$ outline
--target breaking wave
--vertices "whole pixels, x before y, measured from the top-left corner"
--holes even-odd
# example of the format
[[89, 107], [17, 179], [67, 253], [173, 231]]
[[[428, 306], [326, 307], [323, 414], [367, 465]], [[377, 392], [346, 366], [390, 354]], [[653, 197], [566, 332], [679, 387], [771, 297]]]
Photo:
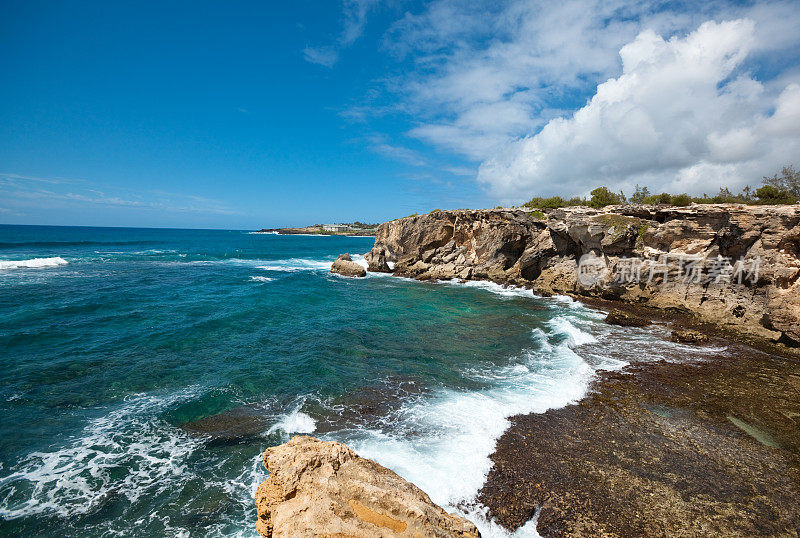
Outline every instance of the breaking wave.
[[0, 260], [0, 270], [6, 269], [29, 268], [40, 268], [55, 267], [68, 264], [66, 260], [60, 257], [50, 257], [46, 258], [35, 258], [23, 260]]
[[[462, 512], [476, 523], [484, 536], [509, 536], [508, 532], [486, 519], [483, 508], [475, 503], [475, 497], [491, 467], [489, 456], [494, 449], [496, 441], [509, 426], [508, 416], [526, 413], [540, 413], [576, 402], [584, 396], [595, 371], [573, 348], [592, 341], [592, 337], [565, 318], [559, 322], [550, 324], [547, 332], [538, 328], [532, 330], [532, 346], [502, 367], [491, 365], [466, 371], [464, 375], [487, 383], [487, 388], [473, 391], [442, 389], [406, 403], [384, 422], [385, 426], [336, 433], [331, 437], [345, 442], [362, 456], [373, 459], [390, 468], [428, 493], [434, 502]], [[515, 536], [537, 536], [534, 522], [518, 530]]]
[[333, 261], [297, 258], [289, 258], [291, 259], [269, 261], [266, 264], [257, 266], [256, 268], [268, 271], [287, 272], [310, 271], [327, 271], [331, 268]]

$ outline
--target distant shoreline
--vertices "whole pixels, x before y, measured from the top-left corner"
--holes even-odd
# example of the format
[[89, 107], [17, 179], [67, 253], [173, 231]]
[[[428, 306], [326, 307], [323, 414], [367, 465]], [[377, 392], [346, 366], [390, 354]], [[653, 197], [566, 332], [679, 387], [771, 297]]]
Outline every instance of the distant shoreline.
[[253, 233], [258, 233], [284, 235], [302, 235], [325, 236], [347, 236], [370, 237], [374, 237], [377, 229], [372, 227], [360, 229], [354, 229], [339, 231], [326, 230], [320, 226], [309, 226], [298, 228], [280, 228], [262, 229]]

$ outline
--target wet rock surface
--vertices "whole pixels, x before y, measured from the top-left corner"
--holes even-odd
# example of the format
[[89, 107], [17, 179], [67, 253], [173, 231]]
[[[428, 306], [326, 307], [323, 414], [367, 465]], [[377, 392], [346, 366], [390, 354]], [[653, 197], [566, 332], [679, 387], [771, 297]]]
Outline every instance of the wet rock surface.
[[257, 530], [261, 536], [273, 537], [351, 536], [368, 537], [416, 536], [435, 537], [480, 537], [479, 533], [474, 525], [460, 516], [448, 513], [433, 503], [423, 491], [391, 471], [370, 460], [360, 457], [344, 445], [333, 442], [324, 442], [310, 436], [296, 436], [287, 443], [265, 450], [263, 458], [270, 477], [258, 487], [255, 496], [258, 515]]
[[703, 333], [695, 330], [687, 329], [689, 330], [674, 330], [671, 334], [670, 339], [674, 342], [693, 344], [703, 344], [709, 342], [709, 337]]
[[537, 530], [544, 536], [753, 536], [757, 535], [796, 536], [800, 531], [800, 513], [797, 509], [800, 487], [800, 368], [798, 359], [767, 354], [743, 345], [734, 344], [698, 363], [663, 362], [630, 366], [623, 371], [602, 373], [594, 384], [594, 391], [578, 404], [544, 413], [511, 417], [512, 427], [501, 437], [491, 458], [494, 465], [478, 498], [489, 508], [490, 515], [509, 530], [518, 528], [539, 512]]
[[233, 444], [259, 438], [269, 426], [269, 420], [263, 409], [245, 406], [239, 406], [224, 412], [197, 420], [180, 424], [182, 429], [193, 435], [206, 438], [213, 444]]
[[632, 327], [643, 327], [649, 325], [650, 321], [635, 314], [616, 309], [608, 313], [605, 319], [606, 323], [614, 325]]
[[[800, 345], [800, 204], [781, 206], [749, 206], [733, 204], [709, 204], [681, 208], [661, 206], [609, 206], [601, 210], [573, 207], [540, 212], [512, 209], [439, 211], [380, 224], [373, 249], [365, 257], [371, 271], [381, 271], [421, 280], [486, 280], [529, 287], [541, 295], [562, 294], [611, 299], [633, 304], [645, 304], [668, 311], [689, 312], [703, 320], [725, 328], [794, 346]], [[601, 261], [603, 271], [587, 282], [578, 278], [580, 259], [587, 254]], [[702, 267], [701, 275], [692, 271]]]

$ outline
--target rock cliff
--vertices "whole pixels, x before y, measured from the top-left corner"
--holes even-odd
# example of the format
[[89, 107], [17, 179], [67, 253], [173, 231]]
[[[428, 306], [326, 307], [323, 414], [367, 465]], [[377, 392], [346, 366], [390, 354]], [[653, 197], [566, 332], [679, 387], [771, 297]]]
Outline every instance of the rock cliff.
[[578, 206], [541, 212], [516, 209], [438, 211], [382, 223], [378, 228], [373, 249], [366, 256], [370, 269], [423, 280], [442, 279], [479, 279], [529, 287], [539, 294], [576, 294], [637, 303], [694, 314], [700, 319], [747, 334], [781, 341], [790, 345], [800, 345], [800, 206], [750, 206], [731, 204], [682, 206], [611, 206], [598, 210]]
[[270, 477], [258, 487], [255, 496], [258, 514], [257, 530], [263, 537], [301, 537], [310, 536], [341, 537], [347, 536], [364, 537], [480, 537], [479, 533], [472, 523], [435, 505], [423, 491], [391, 471], [370, 460], [360, 457], [344, 445], [333, 442], [324, 442], [310, 436], [296, 436], [287, 443], [267, 449], [263, 456], [265, 466], [270, 473]]

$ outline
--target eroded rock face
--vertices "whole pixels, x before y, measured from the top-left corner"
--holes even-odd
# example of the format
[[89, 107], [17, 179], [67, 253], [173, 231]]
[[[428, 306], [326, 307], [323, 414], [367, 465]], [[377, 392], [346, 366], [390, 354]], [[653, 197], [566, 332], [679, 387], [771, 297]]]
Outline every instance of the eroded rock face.
[[[541, 294], [566, 293], [600, 297], [693, 313], [701, 319], [741, 332], [800, 346], [800, 205], [756, 206], [717, 204], [685, 207], [635, 206], [610, 206], [601, 210], [578, 207], [564, 208], [542, 213], [516, 209], [442, 211], [390, 221], [379, 226], [373, 249], [365, 256], [371, 269], [424, 280], [445, 279], [479, 279], [526, 286]], [[604, 277], [588, 286], [578, 278], [579, 260], [587, 253], [605, 261], [608, 270]], [[739, 275], [724, 272], [720, 278], [709, 278], [708, 269], [718, 260], [735, 265], [740, 258], [748, 262]], [[705, 268], [701, 279], [688, 279], [689, 262], [696, 257]], [[627, 270], [630, 258], [642, 261], [635, 269], [639, 278], [619, 279]]]
[[345, 253], [346, 254], [339, 255], [332, 265], [330, 272], [340, 274], [344, 276], [355, 277], [362, 277], [366, 276], [366, 270], [360, 265], [352, 260], [349, 254]]
[[393, 472], [370, 460], [360, 457], [344, 445], [333, 442], [324, 442], [310, 436], [296, 436], [287, 443], [265, 450], [263, 458], [270, 477], [258, 487], [255, 496], [258, 512], [257, 531], [265, 537], [347, 536], [370, 537], [418, 536], [433, 537], [480, 537], [479, 533], [474, 525], [460, 516], [448, 513], [433, 503], [425, 493]]

